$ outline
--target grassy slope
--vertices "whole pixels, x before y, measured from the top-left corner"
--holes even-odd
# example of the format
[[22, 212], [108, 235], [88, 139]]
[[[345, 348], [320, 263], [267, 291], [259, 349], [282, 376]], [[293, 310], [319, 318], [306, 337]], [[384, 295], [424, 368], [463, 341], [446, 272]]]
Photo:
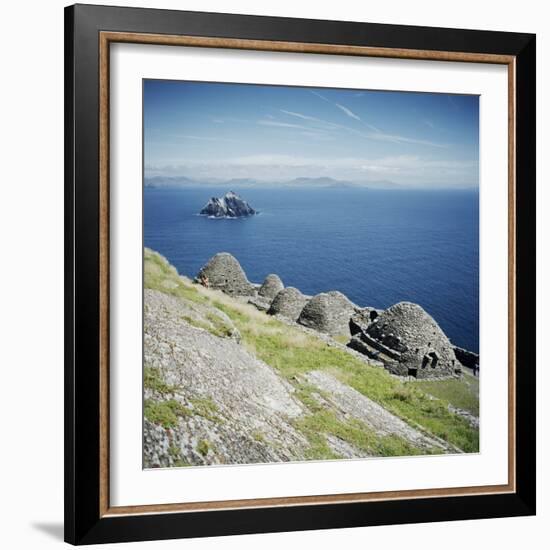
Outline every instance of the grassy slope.
[[319, 405], [314, 394], [319, 392], [304, 382], [300, 375], [312, 370], [326, 370], [343, 382], [380, 404], [415, 427], [420, 428], [445, 440], [467, 452], [476, 452], [479, 448], [478, 431], [470, 427], [465, 420], [449, 412], [447, 408], [449, 396], [455, 393], [437, 389], [438, 382], [408, 383], [390, 375], [383, 369], [371, 367], [352, 355], [271, 317], [249, 305], [241, 303], [219, 292], [205, 289], [178, 275], [175, 269], [161, 256], [154, 252], [145, 250], [145, 287], [158, 290], [197, 303], [208, 304], [226, 313], [241, 333], [243, 344], [255, 355], [273, 367], [296, 388], [296, 395], [311, 412], [296, 423], [296, 427], [307, 437], [310, 444], [309, 458], [338, 458], [327, 444], [323, 434], [331, 434], [361, 449], [367, 454], [388, 456], [414, 454], [420, 452], [400, 438], [391, 436], [381, 437], [364, 424], [354, 420], [342, 420], [333, 412]]
[[446, 401], [455, 407], [469, 412], [479, 417], [479, 379], [467, 373], [460, 379], [450, 379], [438, 381], [416, 381], [411, 383], [423, 391], [433, 396]]

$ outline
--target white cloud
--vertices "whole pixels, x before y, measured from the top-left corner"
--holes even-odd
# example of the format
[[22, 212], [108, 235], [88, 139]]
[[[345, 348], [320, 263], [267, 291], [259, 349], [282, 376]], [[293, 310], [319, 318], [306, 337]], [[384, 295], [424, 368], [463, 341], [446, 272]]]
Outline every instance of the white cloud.
[[219, 160], [215, 162], [190, 160], [170, 163], [162, 166], [146, 165], [146, 175], [177, 175], [206, 180], [226, 180], [232, 178], [250, 178], [268, 182], [284, 181], [299, 177], [314, 177], [325, 176], [360, 183], [385, 179], [404, 185], [430, 187], [446, 187], [476, 185], [478, 181], [478, 161], [437, 160], [413, 155], [400, 155], [375, 158], [348, 157], [342, 158], [307, 157], [290, 155], [257, 154]]
[[405, 143], [422, 145], [440, 148], [446, 148], [448, 144], [439, 143], [427, 140], [418, 139], [400, 135], [386, 133], [375, 126], [364, 121], [361, 118], [348, 108], [338, 103], [332, 102], [317, 92], [312, 91], [310, 92], [319, 97], [323, 100], [332, 104], [343, 112], [349, 117], [361, 123], [371, 131], [368, 132], [360, 131], [356, 129], [341, 125], [332, 125], [334, 126], [348, 131], [367, 139], [397, 143]]
[[347, 116], [352, 118], [358, 121], [361, 121], [361, 118], [354, 113], [348, 108], [338, 103], [335, 103], [335, 106], [344, 112]]
[[175, 136], [180, 139], [184, 139], [203, 141], [214, 141], [233, 142], [237, 142], [238, 140], [230, 138], [226, 138], [213, 136], [202, 136], [183, 134]]
[[316, 96], [325, 101], [330, 103], [330, 101], [328, 99], [318, 92], [313, 90], [309, 90], [311, 94], [312, 94]]
[[311, 121], [316, 122], [325, 122], [320, 119], [319, 118], [291, 111], [287, 111], [287, 110], [282, 109], [279, 111], [287, 115], [302, 119], [303, 120]]
[[274, 127], [291, 128], [295, 128], [299, 129], [308, 130], [309, 128], [305, 126], [297, 124], [281, 122], [273, 120], [261, 119], [257, 121], [257, 124]]

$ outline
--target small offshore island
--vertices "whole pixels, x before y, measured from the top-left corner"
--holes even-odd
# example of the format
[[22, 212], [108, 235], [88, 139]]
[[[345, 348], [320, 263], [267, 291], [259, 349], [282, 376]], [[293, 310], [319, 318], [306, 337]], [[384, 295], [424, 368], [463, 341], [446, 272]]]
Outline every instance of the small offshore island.
[[222, 198], [212, 197], [208, 202], [201, 210], [199, 214], [205, 216], [212, 218], [239, 218], [252, 216], [258, 213], [247, 203], [247, 202], [238, 195], [232, 191], [228, 191]]

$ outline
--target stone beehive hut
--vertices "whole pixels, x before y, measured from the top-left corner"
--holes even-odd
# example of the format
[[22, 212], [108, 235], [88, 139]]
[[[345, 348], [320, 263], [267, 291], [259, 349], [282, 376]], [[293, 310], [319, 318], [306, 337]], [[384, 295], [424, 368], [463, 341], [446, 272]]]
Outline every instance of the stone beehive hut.
[[302, 310], [298, 319], [298, 323], [308, 327], [334, 336], [344, 334], [350, 336], [350, 327], [349, 329], [350, 318], [357, 308], [345, 295], [337, 291], [332, 291], [325, 293], [321, 293], [313, 297]]
[[293, 321], [297, 320], [302, 310], [308, 301], [308, 298], [302, 294], [299, 290], [293, 287], [287, 287], [279, 292], [274, 298], [268, 311], [268, 314], [273, 315], [277, 314], [287, 318]]
[[258, 292], [259, 296], [268, 300], [273, 300], [280, 291], [284, 289], [284, 286], [279, 276], [275, 274], [269, 274], [264, 281], [260, 288]]
[[390, 370], [396, 374], [414, 376], [420, 378], [425, 378], [454, 375], [460, 372], [460, 366], [455, 356], [452, 344], [434, 319], [419, 305], [407, 302], [401, 302], [389, 308], [376, 317], [366, 328], [354, 336], [357, 346], [362, 345], [386, 363]]
[[221, 290], [228, 294], [236, 296], [247, 296], [255, 294], [255, 288], [248, 280], [244, 271], [239, 263], [231, 254], [223, 252], [215, 255], [202, 267], [195, 280], [200, 280], [204, 277], [208, 277], [209, 287]]

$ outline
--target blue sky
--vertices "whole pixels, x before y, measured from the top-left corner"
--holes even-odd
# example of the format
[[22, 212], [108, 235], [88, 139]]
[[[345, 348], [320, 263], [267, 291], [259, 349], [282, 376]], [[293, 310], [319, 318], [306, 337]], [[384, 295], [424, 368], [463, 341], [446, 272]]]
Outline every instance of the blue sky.
[[251, 178], [263, 182], [285, 181], [298, 177], [327, 177], [360, 183], [385, 180], [412, 187], [474, 187], [478, 185], [479, 155], [479, 102], [476, 96], [253, 85], [145, 80], [144, 85], [144, 130], [145, 176], [184, 176], [202, 181], [227, 180], [234, 178]]

